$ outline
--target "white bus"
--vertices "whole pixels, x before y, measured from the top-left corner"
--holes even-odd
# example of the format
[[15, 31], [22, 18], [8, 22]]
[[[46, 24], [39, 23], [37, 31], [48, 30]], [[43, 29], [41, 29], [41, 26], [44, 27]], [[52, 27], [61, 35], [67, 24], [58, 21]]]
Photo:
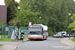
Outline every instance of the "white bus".
[[33, 39], [43, 39], [41, 40], [46, 39], [47, 39], [48, 35], [48, 27], [44, 25], [40, 24], [33, 24], [35, 25], [30, 25], [28, 28], [28, 39], [32, 40]]

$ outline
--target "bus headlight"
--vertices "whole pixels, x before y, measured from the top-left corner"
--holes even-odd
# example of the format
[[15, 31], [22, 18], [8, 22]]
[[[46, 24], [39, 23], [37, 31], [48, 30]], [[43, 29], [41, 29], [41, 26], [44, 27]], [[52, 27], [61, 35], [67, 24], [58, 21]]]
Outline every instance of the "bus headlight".
[[39, 35], [39, 37], [44, 37], [41, 35]]
[[28, 37], [31, 37], [29, 34]]

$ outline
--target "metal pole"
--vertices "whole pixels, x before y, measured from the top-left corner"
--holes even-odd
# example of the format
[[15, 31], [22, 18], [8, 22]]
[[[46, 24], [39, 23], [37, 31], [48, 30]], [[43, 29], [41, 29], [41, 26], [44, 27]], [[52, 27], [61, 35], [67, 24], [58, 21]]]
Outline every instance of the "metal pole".
[[40, 25], [41, 23], [41, 18], [40, 20]]
[[41, 23], [41, 17], [39, 17], [40, 19], [40, 25]]
[[[19, 22], [19, 8], [18, 10], [18, 24]], [[18, 27], [18, 31], [19, 33], [19, 29]], [[18, 34], [18, 36], [19, 36], [19, 35]], [[18, 39], [19, 39], [19, 38], [18, 37]]]
[[16, 7], [18, 8], [18, 23], [19, 21], [19, 14], [20, 6]]
[[[70, 27], [69, 29], [69, 40], [70, 38]], [[69, 25], [70, 23], [70, 14], [69, 16]]]
[[57, 22], [55, 22], [55, 34], [56, 32], [56, 26]]
[[8, 39], [9, 37], [9, 36], [10, 24], [8, 24], [8, 29], [9, 27], [8, 34]]
[[18, 10], [18, 23], [19, 21], [19, 8]]
[[1, 24], [1, 40], [2, 38], [2, 22]]
[[[18, 9], [18, 24], [19, 22], [19, 13], [20, 9]], [[19, 34], [19, 40], [20, 38], [20, 32]], [[19, 29], [18, 27], [18, 31], [19, 33]]]
[[1, 24], [1, 40], [2, 38], [2, 22]]

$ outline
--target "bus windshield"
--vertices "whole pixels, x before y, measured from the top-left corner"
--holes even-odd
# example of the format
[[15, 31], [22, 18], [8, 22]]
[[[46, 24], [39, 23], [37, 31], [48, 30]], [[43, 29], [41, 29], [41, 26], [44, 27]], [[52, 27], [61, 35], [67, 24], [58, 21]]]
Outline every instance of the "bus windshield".
[[30, 34], [41, 34], [41, 32], [39, 31], [31, 31]]

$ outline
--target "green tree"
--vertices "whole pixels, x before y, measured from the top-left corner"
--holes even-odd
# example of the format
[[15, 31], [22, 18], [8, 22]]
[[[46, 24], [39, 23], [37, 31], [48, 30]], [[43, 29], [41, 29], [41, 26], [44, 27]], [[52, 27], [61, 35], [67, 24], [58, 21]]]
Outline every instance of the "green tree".
[[71, 24], [70, 22], [69, 28], [70, 28], [74, 29], [75, 27], [75, 15], [74, 13], [72, 17], [71, 15], [71, 18], [73, 22]]
[[[21, 26], [28, 26], [28, 23], [31, 21], [33, 24], [38, 24], [41, 23], [47, 25], [49, 27], [50, 30], [49, 31], [51, 35], [51, 31], [53, 33], [53, 32], [66, 31], [68, 29], [68, 20], [69, 20], [69, 16], [68, 16], [68, 13], [74, 14], [75, 13], [75, 2], [73, 0], [20, 0], [20, 3], [19, 4], [21, 6], [21, 9], [20, 9], [20, 14], [19, 14], [20, 15], [19, 18], [20, 20], [19, 21], [20, 21]], [[16, 17], [17, 16], [17, 13], [18, 12], [16, 6], [15, 6], [15, 9], [12, 9], [15, 10], [13, 12], [11, 11], [11, 7], [13, 7], [13, 5], [15, 5], [13, 0], [12, 0], [13, 2], [10, 1], [8, 2], [8, 0], [5, 1], [6, 4], [9, 8], [8, 8], [8, 11], [9, 13], [8, 14], [9, 15], [8, 18], [11, 18], [8, 20], [9, 21], [9, 20], [12, 21], [12, 18], [13, 18], [13, 21], [14, 21], [14, 19], [15, 19], [15, 21], [17, 21], [17, 19], [14, 18], [18, 18]], [[41, 20], [39, 18], [41, 16]], [[71, 19], [71, 23], [73, 19]], [[16, 5], [18, 5], [17, 3]], [[13, 18], [13, 16], [15, 17]], [[14, 15], [11, 15], [14, 14]], [[14, 22], [11, 22], [14, 23]], [[11, 12], [11, 13], [10, 12]]]
[[[7, 22], [10, 22], [11, 24], [10, 20], [11, 20], [16, 17], [17, 17], [17, 6], [20, 5], [16, 2], [14, 1], [16, 0], [5, 0], [5, 4], [7, 7]], [[13, 21], [12, 20], [12, 22], [13, 22]]]
[[39, 21], [38, 23], [39, 19], [38, 16], [40, 12], [32, 12], [29, 5], [30, 3], [30, 1], [26, 0], [21, 0], [20, 5], [21, 6], [20, 13], [20, 19], [19, 17], [20, 21], [20, 25], [23, 26], [27, 27], [30, 21], [31, 22], [34, 24], [39, 23]]
[[[29, 18], [31, 17], [27, 18], [27, 15], [28, 14], [31, 12], [36, 13], [36, 12], [40, 12], [40, 14], [35, 18], [39, 19], [37, 20], [38, 22], [36, 23], [39, 23], [39, 21], [43, 24], [48, 25], [52, 30], [53, 31], [55, 32], [60, 31], [66, 30], [68, 25], [68, 14], [69, 12], [74, 13], [75, 11], [73, 11], [74, 9], [74, 5], [75, 5], [73, 1], [74, 0], [65, 0], [67, 1], [63, 0], [21, 0], [21, 4], [20, 4], [22, 8], [21, 7], [22, 11], [21, 9], [22, 12], [19, 13], [21, 13], [25, 16], [26, 16], [25, 20], [27, 20], [28, 21], [27, 24], [29, 22], [28, 19], [31, 20]], [[42, 19], [40, 21], [39, 18], [41, 15]], [[23, 17], [22, 14], [21, 16]], [[28, 13], [26, 12], [30, 12]], [[23, 23], [24, 23], [24, 22], [23, 21]]]

